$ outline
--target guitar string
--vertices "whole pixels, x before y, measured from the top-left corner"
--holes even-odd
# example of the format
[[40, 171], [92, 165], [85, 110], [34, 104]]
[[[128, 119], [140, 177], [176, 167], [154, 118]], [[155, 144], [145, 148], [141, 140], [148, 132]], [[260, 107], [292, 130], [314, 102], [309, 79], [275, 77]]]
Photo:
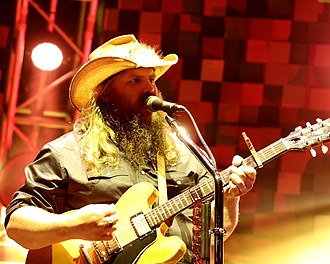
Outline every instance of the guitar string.
[[[199, 198], [199, 194], [197, 190], [197, 186], [202, 192], [207, 188], [211, 190], [207, 194], [207, 195], [211, 194], [213, 191], [214, 184], [211, 178], [190, 189], [184, 192], [170, 200], [165, 204], [145, 213], [145, 216], [153, 221], [156, 221], [152, 215], [157, 210], [162, 217], [162, 218], [154, 223], [154, 227], [161, 222], [164, 222], [167, 218], [183, 210], [191, 205], [192, 203], [191, 191], [194, 191]], [[132, 240], [128, 242], [134, 241], [138, 237], [135, 232], [134, 228], [131, 223], [124, 223], [121, 227], [122, 232], [117, 233], [115, 230], [114, 234], [119, 242], [123, 241]], [[275, 150], [285, 150], [281, 145], [276, 143], [283, 143], [279, 141], [268, 147], [257, 153], [263, 154], [267, 159], [267, 155], [274, 157], [273, 153], [278, 154], [281, 152]], [[96, 246], [103, 245], [106, 249], [107, 245], [103, 244], [104, 242], [109, 244], [111, 250], [111, 245], [116, 247], [116, 248], [120, 247], [114, 239], [110, 240], [106, 240], [97, 242]], [[245, 159], [245, 164], [249, 165], [249, 164], [255, 162], [251, 159], [251, 155]], [[167, 206], [165, 205], [170, 205], [175, 213], [171, 214], [170, 210], [165, 210]], [[228, 170], [222, 170], [223, 178], [229, 174]], [[92, 251], [95, 252], [95, 248], [91, 246], [88, 250], [88, 252]], [[179, 209], [175, 211], [174, 204]], [[179, 201], [182, 207], [177, 206]], [[160, 213], [160, 208], [164, 214]], [[187, 200], [190, 196], [191, 201]], [[183, 202], [185, 199], [187, 203]], [[132, 232], [130, 235], [128, 231]], [[183, 201], [182, 196], [184, 199]]]
[[[280, 140], [258, 152], [258, 156], [260, 153], [264, 162], [278, 155], [287, 150], [281, 140]], [[178, 210], [176, 212], [173, 205], [178, 204], [173, 202], [178, 199], [182, 206], [181, 210], [192, 204], [190, 200], [189, 202], [186, 197], [187, 197], [192, 195], [191, 191], [187, 191], [182, 195], [189, 204], [184, 204], [180, 198], [181, 197], [176, 197], [170, 200], [168, 204], [171, 205], [174, 212], [179, 213], [180, 207], [177, 206]], [[206, 185], [210, 190], [207, 194], [211, 194], [214, 186], [210, 180], [206, 180], [206, 181], [199, 184], [200, 190], [204, 193]], [[113, 238], [112, 240], [100, 241], [96, 246], [102, 245], [107, 251], [107, 244], [114, 245], [118, 250], [118, 245]], [[250, 156], [243, 161], [247, 165], [251, 165], [255, 166], [256, 165], [254, 161], [252, 156]], [[168, 217], [165, 210], [163, 206], [155, 208], [158, 212], [160, 207], [165, 215], [165, 216], [161, 214], [164, 220]], [[126, 227], [131, 230], [132, 234], [136, 234], [134, 230], [130, 223], [126, 223]], [[229, 175], [229, 171], [225, 170], [221, 172], [223, 178]], [[194, 191], [198, 198], [199, 194], [196, 188], [191, 188], [190, 190]], [[146, 218], [156, 210], [152, 210], [146, 213], [145, 212]], [[117, 238], [118, 237], [122, 237], [123, 240], [124, 238], [123, 233], [115, 234]], [[95, 248], [91, 247], [89, 251], [93, 250], [93, 252], [96, 252]], [[127, 234], [127, 231], [124, 233]], [[136, 238], [134, 237], [133, 241]], [[170, 215], [171, 213], [169, 209]], [[111, 245], [110, 247], [111, 250]]]
[[[119, 241], [119, 245], [117, 245], [117, 244], [114, 239], [110, 240], [105, 240], [105, 242], [111, 243], [116, 246], [119, 246], [121, 241], [123, 245], [127, 245], [130, 242], [134, 240], [138, 237], [131, 223], [127, 222], [126, 223], [121, 225], [120, 227], [121, 229], [119, 233], [118, 234], [115, 230], [114, 234], [118, 240]], [[88, 252], [95, 252], [95, 246], [94, 248], [92, 243], [88, 249]], [[145, 212], [146, 218], [150, 217], [155, 210], [154, 211], [150, 211], [146, 213]], [[171, 204], [178, 199], [172, 199], [168, 202]], [[103, 241], [99, 241], [97, 245], [102, 245]], [[186, 207], [190, 205], [189, 204], [183, 204], [185, 208]], [[186, 191], [186, 197], [189, 191]]]
[[[258, 152], [258, 156], [260, 153], [262, 156], [263, 161], [266, 161], [287, 150], [281, 140], [280, 140]], [[188, 201], [188, 204], [186, 204], [182, 203], [182, 199], [179, 198], [181, 197], [175, 197], [169, 201], [168, 205], [169, 204], [171, 205], [172, 209], [174, 209], [173, 205], [178, 204], [173, 202], [178, 199], [182, 206], [183, 204], [183, 209], [192, 204], [187, 199], [188, 195], [191, 195], [191, 192], [184, 192], [186, 193], [182, 196]], [[209, 189], [211, 189], [210, 193], [212, 193], [212, 187], [214, 187], [210, 179], [206, 181], [199, 184], [200, 188], [203, 191], [206, 185]], [[247, 165], [251, 165], [256, 166], [256, 165], [252, 156], [250, 156], [244, 160], [245, 164]], [[132, 233], [136, 233], [130, 223], [126, 223], [126, 227], [132, 231]], [[229, 174], [228, 170], [224, 170], [221, 175], [223, 178], [228, 176]], [[151, 210], [150, 212], [145, 213], [146, 217], [147, 217], [152, 214], [155, 210]], [[118, 246], [116, 242], [114, 242], [114, 238], [113, 240], [105, 241], [106, 242], [110, 243], [110, 241], [114, 245]], [[115, 232], [116, 237], [120, 237], [124, 238], [123, 233], [116, 234]], [[198, 192], [196, 188], [190, 188], [195, 192], [197, 196], [199, 196]], [[165, 215], [163, 218], [166, 219], [166, 212], [162, 206], [161, 208]], [[176, 213], [178, 213], [180, 209], [177, 205], [177, 208], [179, 208]], [[158, 206], [157, 208], [154, 209], [160, 210]], [[103, 244], [105, 248], [107, 246]], [[127, 231], [124, 233], [127, 234]], [[103, 241], [99, 242], [103, 243]], [[125, 227], [125, 225], [122, 226]], [[226, 183], [225, 179], [224, 180]]]
[[[167, 214], [173, 215], [184, 209], [191, 205], [193, 202], [188, 200], [188, 196], [192, 200], [193, 196], [191, 191], [194, 191], [198, 198], [199, 197], [199, 193], [197, 188], [192, 188], [180, 195], [170, 200], [167, 204], [171, 206], [173, 210], [173, 214], [169, 210], [165, 212], [166, 206], [155, 207], [155, 209], [145, 213], [147, 219], [149, 215], [152, 216], [152, 213], [158, 210], [159, 213], [162, 217], [155, 222], [154, 227], [158, 223], [163, 221], [167, 219], [168, 215]], [[258, 152], [258, 155], [262, 155], [263, 161], [266, 161], [278, 155], [287, 150], [281, 140], [280, 140]], [[207, 186], [210, 190], [207, 194], [212, 193], [212, 187], [214, 187], [210, 179], [205, 181], [198, 185], [199, 189], [204, 193]], [[132, 234], [135, 234], [136, 238], [137, 238], [134, 229], [130, 223], [126, 223], [126, 232], [122, 235], [124, 233], [115, 234], [117, 238], [127, 239], [127, 230], [131, 230]], [[253, 164], [255, 167], [255, 163], [251, 156], [250, 156], [244, 160], [245, 164], [248, 165]], [[177, 199], [183, 207], [181, 208], [177, 205], [177, 209], [176, 211], [173, 205], [175, 205], [179, 203], [174, 203]], [[228, 170], [223, 170], [221, 176], [224, 177], [229, 175]], [[118, 246], [114, 239], [105, 242], [110, 243], [116, 246]], [[181, 197], [184, 197], [187, 203], [186, 205], [183, 201]], [[155, 221], [154, 217], [150, 218], [149, 216], [149, 220]], [[122, 225], [123, 229], [125, 229], [125, 225]], [[163, 212], [163, 215], [160, 211], [160, 208]], [[102, 245], [106, 247], [101, 240]]]
[[[193, 201], [187, 199], [191, 194], [191, 191], [195, 191], [196, 195], [197, 194], [198, 198], [200, 198], [198, 193], [197, 188], [191, 188], [191, 189], [181, 195], [179, 195], [171, 200], [170, 200], [168, 204], [172, 206], [171, 207], [175, 213], [185, 208], [190, 205]], [[275, 150], [286, 150], [281, 146], [280, 146], [282, 142], [278, 142], [278, 146], [276, 146], [276, 145], [271, 148], [267, 149], [268, 148], [265, 149], [264, 154], [266, 156], [273, 153], [277, 154], [280, 152]], [[210, 194], [213, 190], [214, 185], [212, 183], [212, 179], [201, 183], [199, 186], [202, 192], [206, 193], [205, 192], [206, 187], [207, 187], [211, 190], [206, 194]], [[166, 219], [167, 215], [166, 216], [167, 212], [164, 210], [164, 206], [162, 206], [155, 209], [159, 211], [161, 210], [165, 212], [165, 217], [162, 218]], [[247, 160], [247, 163], [251, 163], [255, 162], [253, 161], [250, 156]], [[174, 201], [178, 201], [183, 207], [179, 208], [178, 203]], [[228, 175], [229, 175], [229, 171], [223, 171]], [[170, 209], [166, 210], [169, 211], [170, 215], [172, 215], [171, 211]], [[183, 201], [187, 200], [187, 204], [183, 203]], [[179, 209], [180, 210], [175, 210], [175, 206]], [[186, 198], [184, 200], [182, 198], [182, 197]], [[161, 211], [159, 215], [162, 215]], [[163, 222], [164, 219], [161, 221], [159, 222]], [[150, 212], [147, 213], [150, 214]], [[270, 155], [273, 156], [275, 155]]]

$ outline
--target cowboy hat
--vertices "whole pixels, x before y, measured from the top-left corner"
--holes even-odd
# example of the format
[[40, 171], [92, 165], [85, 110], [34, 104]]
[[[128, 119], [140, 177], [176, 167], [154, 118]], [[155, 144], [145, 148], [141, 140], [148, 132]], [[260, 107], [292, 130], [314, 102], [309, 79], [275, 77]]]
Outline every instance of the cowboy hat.
[[90, 54], [89, 59], [75, 74], [71, 81], [70, 88], [70, 99], [73, 105], [77, 110], [81, 111], [84, 106], [90, 101], [93, 89], [109, 77], [117, 73], [128, 69], [132, 69], [140, 67], [151, 67], [155, 69], [155, 78], [156, 80], [168, 70], [172, 65], [177, 63], [178, 59], [177, 55], [171, 54], [163, 57], [153, 48], [137, 40], [133, 34], [116, 37], [110, 40], [96, 49]]

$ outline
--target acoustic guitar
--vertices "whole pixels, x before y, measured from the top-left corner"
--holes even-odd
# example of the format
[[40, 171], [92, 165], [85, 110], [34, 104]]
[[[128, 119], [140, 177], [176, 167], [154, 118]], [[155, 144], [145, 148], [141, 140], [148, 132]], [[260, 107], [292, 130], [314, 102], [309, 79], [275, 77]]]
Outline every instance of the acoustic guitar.
[[[175, 236], [165, 237], [167, 227], [164, 222], [192, 205], [197, 199], [204, 199], [212, 195], [214, 191], [214, 179], [208, 179], [176, 196], [160, 206], [150, 209], [157, 198], [158, 193], [152, 184], [145, 182], [139, 183], [129, 188], [115, 205], [119, 219], [116, 225], [117, 230], [113, 234], [113, 239], [106, 241], [95, 241], [69, 240], [38, 250], [30, 250], [26, 262], [36, 264], [40, 263], [45, 264], [49, 263], [58, 264], [100, 264], [104, 263], [115, 264], [149, 264], [164, 263], [168, 264], [177, 263], [185, 253], [186, 247], [184, 243], [180, 238]], [[284, 153], [290, 151], [303, 151], [309, 149], [316, 151], [311, 147], [321, 145], [322, 153], [327, 153], [327, 147], [322, 143], [330, 140], [330, 118], [323, 121], [318, 119], [314, 126], [308, 123], [305, 128], [299, 127], [286, 137], [282, 138], [245, 159], [242, 163], [260, 169], [260, 163], [264, 164]], [[230, 174], [228, 169], [220, 172], [224, 186], [230, 182]]]

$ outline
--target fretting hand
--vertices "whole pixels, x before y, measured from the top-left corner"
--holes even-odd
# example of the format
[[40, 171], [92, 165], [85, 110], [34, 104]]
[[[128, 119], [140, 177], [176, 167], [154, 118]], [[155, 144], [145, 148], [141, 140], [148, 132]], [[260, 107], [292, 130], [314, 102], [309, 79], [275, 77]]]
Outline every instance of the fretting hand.
[[228, 169], [230, 173], [230, 181], [228, 185], [224, 187], [224, 195], [229, 198], [232, 197], [232, 198], [245, 195], [247, 193], [253, 188], [255, 180], [256, 180], [256, 170], [252, 167], [244, 165], [242, 165], [243, 159], [243, 158], [237, 155], [233, 157], [232, 165]]

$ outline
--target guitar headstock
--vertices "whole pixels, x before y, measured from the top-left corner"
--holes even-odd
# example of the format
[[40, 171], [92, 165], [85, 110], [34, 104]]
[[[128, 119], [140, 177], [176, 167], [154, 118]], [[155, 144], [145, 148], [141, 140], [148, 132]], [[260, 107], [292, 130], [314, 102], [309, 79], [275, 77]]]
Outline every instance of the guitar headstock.
[[305, 150], [310, 149], [312, 156], [315, 157], [317, 152], [312, 147], [321, 145], [321, 149], [324, 154], [328, 151], [328, 147], [324, 145], [324, 142], [330, 141], [330, 118], [325, 120], [317, 119], [315, 124], [306, 123], [306, 127], [302, 128], [303, 127], [298, 127], [285, 138], [283, 138], [283, 142], [288, 150], [301, 150], [301, 151]]

